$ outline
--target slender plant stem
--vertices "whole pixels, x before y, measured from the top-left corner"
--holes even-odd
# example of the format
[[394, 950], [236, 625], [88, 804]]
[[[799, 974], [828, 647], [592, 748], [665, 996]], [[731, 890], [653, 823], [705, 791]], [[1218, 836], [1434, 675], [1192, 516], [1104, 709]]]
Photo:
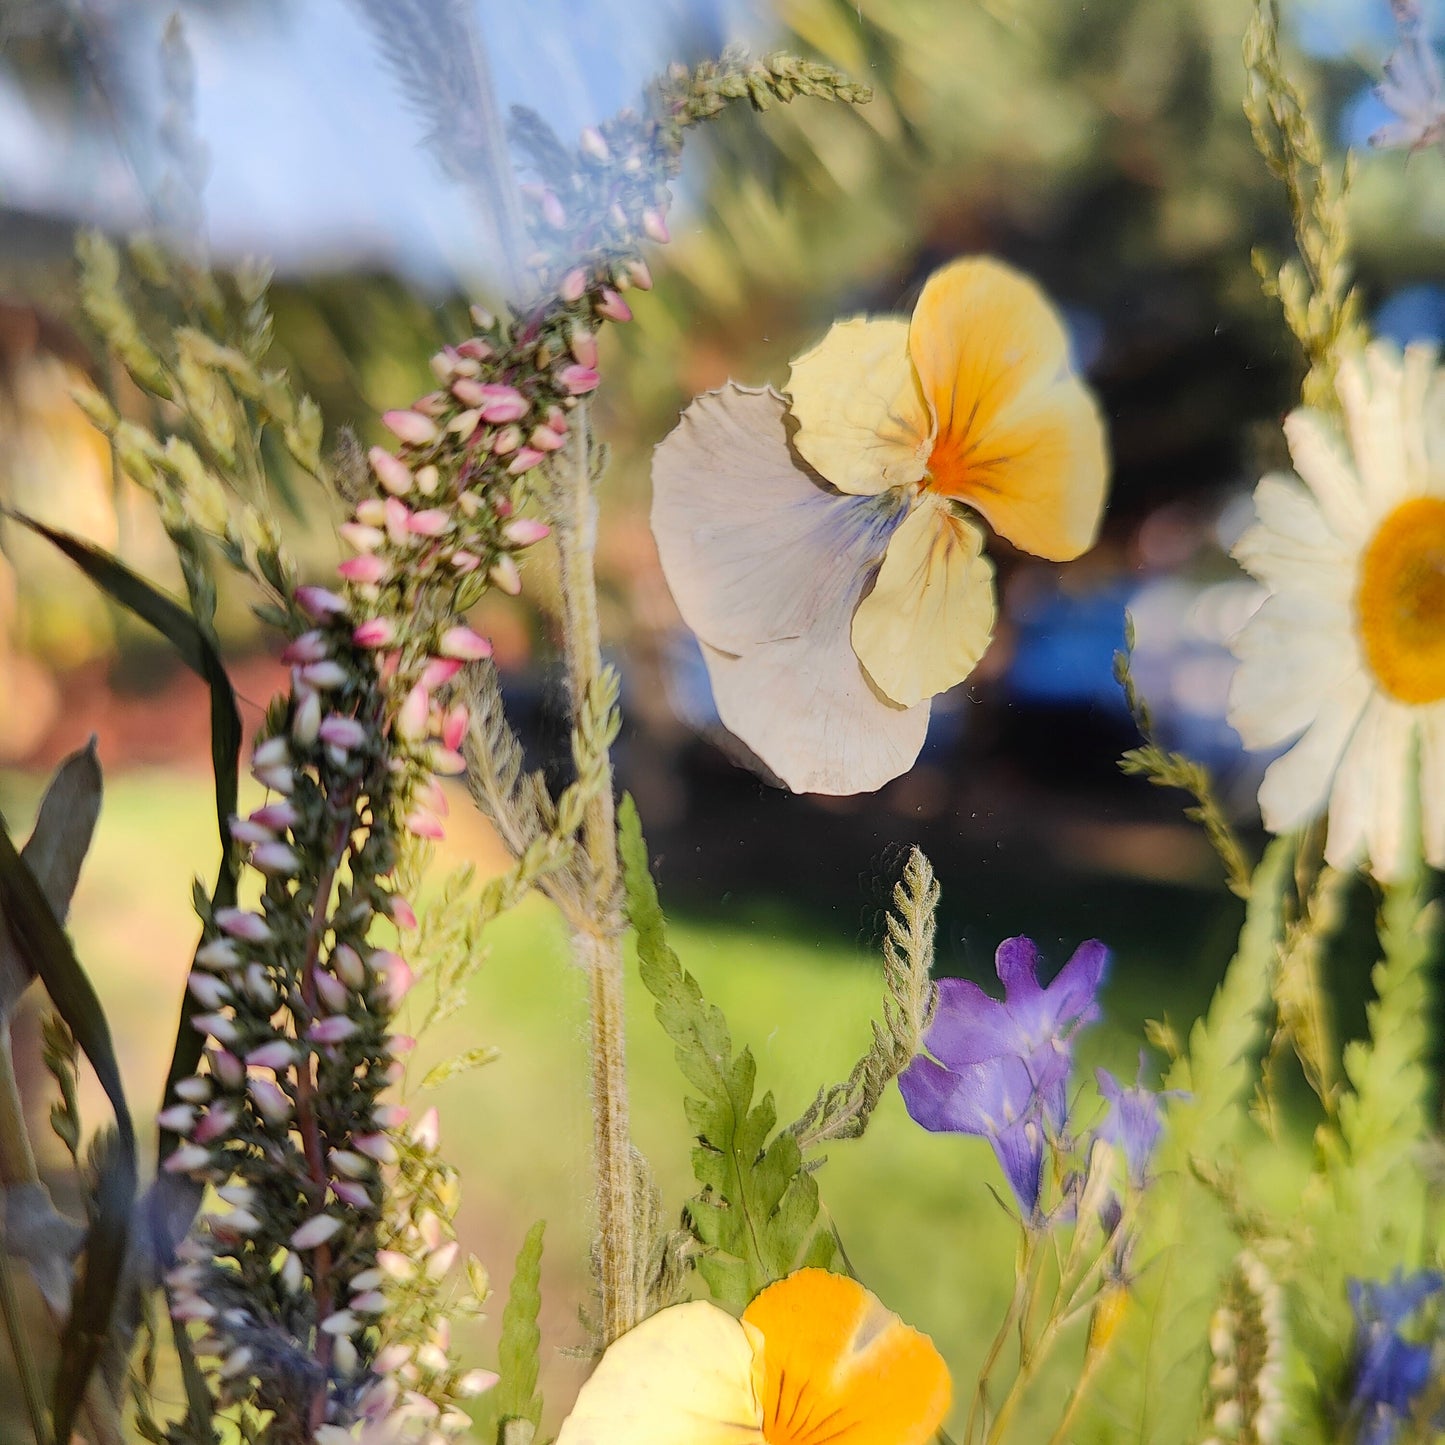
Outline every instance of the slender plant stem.
[[[590, 980], [594, 1153], [599, 1243], [597, 1251], [603, 1344], [610, 1343], [637, 1323], [637, 1245], [635, 1233], [633, 1150], [631, 1146], [625, 1044], [623, 926], [618, 893], [619, 875], [611, 768], [608, 763], [606, 783], [589, 801], [582, 822], [582, 843], [589, 867], [588, 915], [573, 930], [574, 954]], [[592, 487], [592, 457], [586, 404], [574, 411], [565, 466], [558, 477], [557, 536], [561, 560], [565, 650], [574, 729], [603, 670], [594, 568], [597, 509]]]
[[1019, 1318], [1030, 1288], [1036, 1251], [1036, 1237], [1032, 1231], [1025, 1230], [1016, 1267], [1016, 1284], [1013, 1296], [980, 1368], [964, 1435], [966, 1445], [971, 1445], [975, 1437], [975, 1427], [979, 1424], [986, 1405], [988, 1382], [1015, 1323]]

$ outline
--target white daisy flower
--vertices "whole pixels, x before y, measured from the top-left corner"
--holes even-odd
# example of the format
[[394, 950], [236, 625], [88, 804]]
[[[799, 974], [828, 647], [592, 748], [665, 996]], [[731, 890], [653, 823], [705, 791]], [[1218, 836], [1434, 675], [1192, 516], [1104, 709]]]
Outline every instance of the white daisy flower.
[[1445, 377], [1430, 346], [1412, 345], [1404, 353], [1379, 342], [1341, 365], [1337, 387], [1344, 411], [1344, 431], [1327, 415], [1299, 408], [1283, 426], [1298, 475], [1274, 474], [1263, 478], [1254, 494], [1258, 519], [1234, 548], [1235, 557], [1270, 593], [1232, 644], [1240, 663], [1231, 688], [1229, 719], [1250, 749], [1270, 749], [1297, 739], [1266, 771], [1259, 794], [1264, 823], [1275, 834], [1291, 830], [1328, 810], [1327, 862], [1340, 867], [1363, 861], [1380, 880], [1397, 879], [1409, 864], [1417, 813], [1426, 860], [1445, 867]]

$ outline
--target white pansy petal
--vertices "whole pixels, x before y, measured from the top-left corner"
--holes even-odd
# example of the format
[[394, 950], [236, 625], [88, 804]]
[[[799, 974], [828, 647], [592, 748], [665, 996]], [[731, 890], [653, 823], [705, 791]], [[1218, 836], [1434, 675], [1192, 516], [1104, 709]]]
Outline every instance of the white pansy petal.
[[1445, 869], [1445, 703], [1437, 703], [1420, 711], [1420, 763], [1419, 786], [1421, 801], [1423, 842], [1426, 861], [1434, 868]]
[[1375, 876], [1385, 882], [1398, 878], [1407, 850], [1407, 797], [1411, 779], [1415, 711], [1376, 693], [1371, 699], [1339, 763], [1331, 795], [1325, 859], [1334, 867], [1346, 867], [1365, 855]]
[[856, 318], [834, 324], [822, 341], [793, 361], [787, 390], [798, 429], [793, 441], [798, 452], [836, 488], [854, 494], [871, 494], [915, 482], [923, 477], [933, 437], [933, 425], [908, 350], [909, 322], [899, 317]]
[[1329, 526], [1343, 540], [1354, 543], [1365, 534], [1369, 519], [1360, 481], [1337, 433], [1328, 420], [1315, 411], [1301, 407], [1287, 416], [1283, 424], [1295, 469], [1314, 495]]
[[848, 615], [864, 586], [860, 573], [880, 561], [892, 530], [902, 516], [904, 497], [890, 493], [876, 498], [843, 495], [826, 486], [788, 447], [784, 401], [775, 391], [729, 386], [696, 399], [654, 453], [652, 524], [664, 573], [682, 616], [699, 638], [720, 650], [740, 655], [755, 643], [806, 636], [836, 601], [832, 594], [839, 585], [853, 589]]
[[1326, 803], [1337, 765], [1369, 701], [1370, 689], [1364, 675], [1357, 675], [1338, 693], [1326, 700], [1313, 724], [1294, 746], [1268, 766], [1260, 789], [1259, 800], [1265, 826], [1274, 834], [1284, 833], [1319, 815]]
[[742, 1323], [708, 1301], [693, 1301], [661, 1310], [612, 1343], [583, 1387], [557, 1438], [557, 1445], [764, 1445], [761, 1408], [754, 1384], [752, 1343]]

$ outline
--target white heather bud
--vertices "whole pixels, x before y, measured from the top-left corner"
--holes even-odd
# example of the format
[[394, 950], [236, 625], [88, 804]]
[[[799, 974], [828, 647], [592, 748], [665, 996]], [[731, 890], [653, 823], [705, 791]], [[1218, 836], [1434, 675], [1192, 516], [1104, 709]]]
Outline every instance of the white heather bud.
[[247, 1084], [247, 1090], [256, 1108], [268, 1122], [278, 1124], [287, 1121], [291, 1117], [292, 1108], [290, 1100], [274, 1081], [264, 1078], [251, 1078]]
[[449, 1361], [446, 1353], [435, 1344], [426, 1344], [418, 1349], [415, 1356], [417, 1364], [423, 1369], [433, 1373], [443, 1373], [448, 1369]]
[[482, 1394], [494, 1387], [499, 1381], [499, 1375], [489, 1370], [481, 1369], [474, 1369], [463, 1374], [457, 1383], [456, 1390], [457, 1395], [463, 1398], [472, 1398]]
[[378, 1290], [372, 1290], [355, 1295], [350, 1301], [349, 1308], [356, 1313], [362, 1315], [378, 1315], [384, 1312], [386, 1305], [385, 1296]]
[[234, 968], [240, 963], [240, 955], [234, 942], [229, 939], [215, 938], [202, 945], [197, 951], [194, 961], [201, 967], [223, 972]]
[[277, 991], [269, 979], [263, 966], [254, 962], [247, 967], [245, 975], [245, 992], [256, 1004], [268, 1010], [274, 1006], [278, 998]]
[[292, 761], [289, 746], [285, 737], [278, 735], [269, 738], [259, 744], [254, 750], [252, 756], [252, 767], [267, 768], [290, 766]]
[[[299, 859], [295, 852], [285, 844], [278, 841], [259, 845], [254, 848], [251, 861], [259, 871], [273, 877], [292, 877], [298, 873], [300, 865]], [[317, 702], [316, 715], [319, 726], [319, 699], [313, 693], [309, 699]]]
[[415, 1273], [415, 1264], [409, 1256], [398, 1251], [382, 1249], [378, 1251], [376, 1257], [378, 1266], [385, 1275], [399, 1281], [411, 1279]]
[[181, 1099], [190, 1103], [204, 1103], [211, 1097], [211, 1083], [203, 1077], [192, 1075], [176, 1081], [173, 1092]]
[[241, 1346], [229, 1353], [222, 1362], [218, 1372], [222, 1379], [231, 1379], [246, 1374], [250, 1368], [254, 1355], [250, 1347]]
[[163, 1161], [162, 1167], [165, 1172], [173, 1174], [193, 1173], [207, 1167], [210, 1163], [210, 1150], [198, 1145], [188, 1144], [177, 1149]]
[[351, 1150], [333, 1149], [329, 1156], [331, 1166], [338, 1174], [351, 1178], [367, 1178], [372, 1172], [372, 1166], [364, 1156]]
[[384, 1280], [383, 1272], [378, 1268], [373, 1268], [360, 1272], [349, 1281], [348, 1289], [353, 1293], [363, 1293], [379, 1288]]
[[246, 1064], [251, 1067], [267, 1068], [279, 1071], [292, 1065], [295, 1061], [295, 1050], [291, 1044], [282, 1040], [274, 1040], [246, 1054]]
[[220, 1186], [216, 1191], [218, 1197], [223, 1201], [237, 1208], [250, 1207], [256, 1200], [256, 1191], [250, 1186], [238, 1184]]
[[295, 1295], [300, 1293], [304, 1284], [305, 1272], [300, 1258], [296, 1253], [287, 1251], [279, 1269], [279, 1273], [283, 1286], [290, 1294]]
[[290, 1242], [293, 1249], [303, 1251], [313, 1249], [333, 1239], [342, 1230], [342, 1221], [336, 1217], [322, 1213], [309, 1219], [293, 1232]]
[[223, 981], [212, 974], [192, 972], [187, 979], [187, 991], [205, 1008], [213, 1010], [232, 999], [232, 991]]
[[[332, 1363], [338, 1374], [348, 1379], [356, 1373], [359, 1363], [358, 1351], [350, 1338], [344, 1336], [335, 1340], [332, 1353]], [[318, 1431], [317, 1440], [321, 1438]]]
[[396, 1162], [397, 1153], [393, 1143], [385, 1134], [373, 1133], [356, 1136], [353, 1141], [356, 1151], [380, 1163], [388, 1164]]
[[581, 131], [579, 147], [584, 154], [602, 163], [606, 163], [610, 159], [611, 153], [605, 139], [596, 127], [588, 126]]
[[250, 1210], [245, 1208], [235, 1208], [217, 1220], [215, 1227], [218, 1233], [228, 1233], [239, 1236], [250, 1236], [261, 1230], [261, 1219]]
[[290, 729], [292, 738], [302, 747], [308, 747], [316, 740], [321, 719], [321, 702], [319, 694], [308, 686], [303, 693], [298, 685], [298, 700], [293, 716]]
[[334, 1336], [345, 1336], [354, 1332], [358, 1327], [359, 1323], [355, 1315], [349, 1310], [342, 1310], [333, 1313], [321, 1322], [319, 1327], [322, 1332]]
[[443, 1245], [429, 1256], [425, 1266], [427, 1275], [434, 1280], [439, 1280], [450, 1270], [459, 1252], [459, 1243], [454, 1240]]
[[221, 908], [214, 914], [216, 926], [224, 933], [237, 940], [254, 943], [261, 943], [269, 940], [272, 935], [269, 927], [260, 915], [235, 908]]
[[192, 1027], [201, 1034], [209, 1036], [224, 1044], [234, 1044], [240, 1036], [232, 1019], [222, 1013], [210, 1012], [194, 1015], [191, 1020]]
[[319, 970], [314, 975], [317, 992], [324, 1006], [333, 1013], [341, 1013], [346, 1007], [351, 996], [345, 984], [332, 974]]
[[342, 980], [352, 989], [360, 989], [366, 983], [366, 971], [358, 953], [350, 945], [343, 943], [336, 946], [331, 956], [331, 963]]
[[417, 470], [416, 477], [417, 488], [422, 495], [429, 496], [435, 492], [440, 480], [440, 474], [438, 469], [435, 465], [429, 464]]
[[183, 1103], [168, 1106], [157, 1114], [157, 1123], [160, 1128], [183, 1136], [188, 1135], [194, 1124], [196, 1116], [195, 1108]]

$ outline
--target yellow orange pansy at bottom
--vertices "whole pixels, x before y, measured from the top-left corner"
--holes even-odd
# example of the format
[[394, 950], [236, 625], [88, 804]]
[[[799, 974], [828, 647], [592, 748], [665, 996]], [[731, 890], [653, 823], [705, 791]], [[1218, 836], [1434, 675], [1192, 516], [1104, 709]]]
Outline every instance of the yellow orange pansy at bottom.
[[946, 1366], [929, 1338], [906, 1325], [857, 1282], [816, 1269], [804, 1269], [760, 1292], [738, 1321], [713, 1304], [699, 1300], [660, 1311], [614, 1343], [603, 1356], [559, 1434], [557, 1445], [860, 1445], [922, 1445], [939, 1430], [951, 1402], [951, 1383]]

